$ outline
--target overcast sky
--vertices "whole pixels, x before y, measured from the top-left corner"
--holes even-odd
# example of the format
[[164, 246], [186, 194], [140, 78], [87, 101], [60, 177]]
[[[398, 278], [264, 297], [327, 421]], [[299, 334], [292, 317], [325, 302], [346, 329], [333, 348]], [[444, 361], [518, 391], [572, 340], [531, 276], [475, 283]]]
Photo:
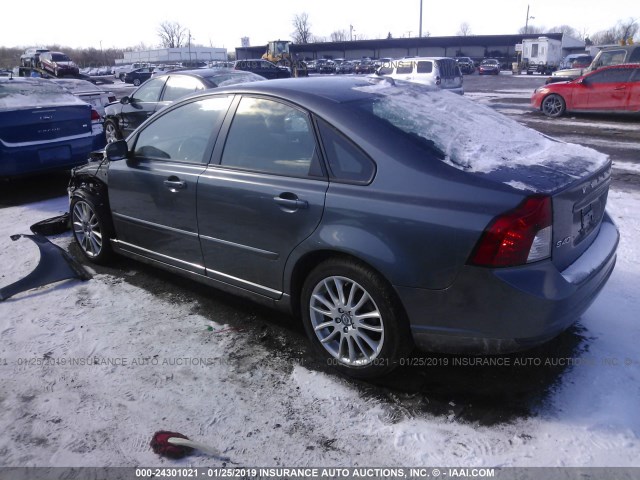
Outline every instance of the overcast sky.
[[[249, 37], [252, 45], [264, 45], [270, 40], [291, 38], [293, 15], [305, 12], [309, 15], [312, 35], [329, 38], [332, 32], [353, 27], [355, 35], [364, 35], [368, 38], [385, 38], [390, 31], [393, 37], [418, 36], [420, 0], [265, 0], [202, 1], [192, 0], [169, 1], [129, 0], [92, 1], [80, 0], [30, 0], [24, 3], [4, 0], [0, 17], [0, 47], [23, 47], [55, 44], [72, 47], [131, 47], [139, 45], [158, 46], [157, 28], [164, 21], [176, 21], [191, 31], [193, 44], [233, 49], [241, 44], [241, 37]], [[640, 3], [636, 0], [619, 0], [609, 3], [599, 0], [477, 0], [435, 1], [423, 0], [423, 34], [429, 33], [433, 36], [456, 35], [463, 21], [468, 23], [472, 34], [514, 34], [524, 25], [529, 4], [530, 25], [551, 27], [566, 24], [589, 34], [608, 28], [629, 17], [640, 18]]]

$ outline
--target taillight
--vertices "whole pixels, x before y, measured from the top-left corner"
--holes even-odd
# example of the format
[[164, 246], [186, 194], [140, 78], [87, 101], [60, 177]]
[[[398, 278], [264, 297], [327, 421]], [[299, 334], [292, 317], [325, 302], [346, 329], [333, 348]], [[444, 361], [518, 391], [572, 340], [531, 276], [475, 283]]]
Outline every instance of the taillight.
[[91, 109], [91, 120], [94, 121], [99, 121], [101, 118], [100, 114], [94, 109]]
[[549, 258], [551, 254], [552, 232], [552, 209], [550, 196], [529, 196], [518, 207], [495, 218], [485, 230], [469, 259], [468, 264], [490, 267], [505, 267], [521, 265]]

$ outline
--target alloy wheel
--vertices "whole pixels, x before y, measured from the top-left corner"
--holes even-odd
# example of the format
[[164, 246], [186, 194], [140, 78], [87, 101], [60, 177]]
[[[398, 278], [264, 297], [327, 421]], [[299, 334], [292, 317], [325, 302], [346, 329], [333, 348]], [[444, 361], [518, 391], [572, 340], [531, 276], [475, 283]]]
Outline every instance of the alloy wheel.
[[311, 325], [320, 343], [327, 352], [341, 364], [348, 366], [363, 366], [371, 364], [379, 356], [385, 341], [384, 323], [379, 309], [372, 297], [360, 284], [348, 278], [341, 276], [333, 276], [322, 279], [314, 288], [309, 303]]
[[81, 200], [75, 203], [72, 216], [73, 228], [74, 234], [80, 246], [86, 255], [91, 258], [96, 257], [101, 253], [103, 244], [102, 231], [98, 217], [92, 206], [83, 200]]

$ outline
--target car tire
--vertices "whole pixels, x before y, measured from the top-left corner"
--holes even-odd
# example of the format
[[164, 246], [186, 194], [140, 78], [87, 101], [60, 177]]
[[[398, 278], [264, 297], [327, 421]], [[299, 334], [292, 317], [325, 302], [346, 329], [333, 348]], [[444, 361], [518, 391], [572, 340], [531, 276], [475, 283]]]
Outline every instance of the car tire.
[[380, 275], [356, 260], [340, 258], [323, 261], [306, 277], [301, 294], [301, 310], [305, 330], [315, 349], [326, 362], [345, 374], [357, 378], [372, 378], [389, 372], [400, 364], [402, 355], [409, 352], [413, 346], [404, 312], [390, 286]]
[[556, 94], [551, 94], [544, 98], [542, 102], [541, 107], [542, 111], [546, 116], [554, 118], [563, 115], [566, 109], [566, 104], [564, 100], [560, 95]]
[[76, 242], [85, 257], [92, 262], [98, 264], [106, 264], [113, 254], [110, 242], [110, 238], [113, 232], [111, 221], [104, 210], [97, 207], [96, 202], [89, 197], [83, 197], [77, 196], [72, 199], [70, 206], [71, 223], [73, 235]]
[[114, 120], [109, 119], [104, 122], [104, 129], [105, 139], [107, 144], [112, 143], [123, 138], [122, 133]]
[[119, 77], [119, 79], [123, 82], [125, 82], [125, 74], [120, 74]]
[[133, 80], [133, 85], [137, 87], [138, 86], [141, 84], [141, 80], [137, 78]]

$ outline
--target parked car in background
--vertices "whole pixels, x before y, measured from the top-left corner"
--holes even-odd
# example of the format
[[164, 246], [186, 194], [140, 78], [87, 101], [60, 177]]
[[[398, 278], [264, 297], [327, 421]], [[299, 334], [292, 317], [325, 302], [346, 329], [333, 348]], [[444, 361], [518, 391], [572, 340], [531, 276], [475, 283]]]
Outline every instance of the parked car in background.
[[151, 77], [155, 67], [144, 67], [132, 71], [125, 74], [124, 82], [133, 84], [134, 86], [138, 86], [147, 81]]
[[626, 45], [606, 48], [599, 51], [589, 66], [582, 68], [572, 68], [556, 71], [546, 81], [547, 84], [552, 83], [573, 80], [583, 75], [596, 70], [605, 66], [616, 65], [628, 63], [640, 63], [640, 45]]
[[20, 62], [20, 66], [26, 67], [30, 67], [34, 68], [40, 66], [40, 54], [45, 52], [49, 52], [49, 49], [42, 47], [32, 47], [26, 49], [23, 55], [21, 55]]
[[476, 70], [474, 62], [470, 57], [454, 57], [460, 69], [463, 74], [473, 74]]
[[49, 51], [40, 53], [39, 61], [42, 69], [52, 74], [56, 77], [69, 76], [75, 76], [79, 75], [79, 68], [67, 55], [61, 52], [56, 52]]
[[326, 74], [331, 74], [336, 72], [336, 65], [332, 60], [328, 59], [318, 59], [316, 62], [316, 69], [317, 73]]
[[312, 73], [316, 73], [317, 71], [316, 60], [307, 60], [309, 61], [305, 61], [307, 68], [307, 72]]
[[195, 92], [221, 86], [252, 82], [265, 80], [264, 77], [248, 72], [228, 69], [198, 69], [190, 70], [184, 69], [170, 72], [151, 78], [128, 96], [122, 97], [119, 102], [106, 106], [104, 128], [107, 143], [112, 143], [127, 136], [155, 112], [169, 105], [179, 98]]
[[148, 63], [138, 62], [133, 64], [125, 65], [119, 65], [114, 67], [113, 72], [114, 76], [124, 82], [125, 76], [128, 73], [140, 68], [148, 67], [152, 66]]
[[12, 79], [0, 76], [0, 177], [11, 177], [41, 172], [68, 168], [85, 163], [90, 151], [101, 142], [101, 131], [93, 130], [93, 122], [100, 121], [100, 116], [91, 106], [52, 81], [38, 78], [16, 77]]
[[52, 79], [53, 82], [61, 86], [84, 101], [90, 104], [97, 110], [101, 117], [105, 117], [105, 106], [116, 101], [116, 97], [114, 93], [97, 87], [92, 83], [88, 81], [79, 79], [63, 78], [65, 79]]
[[350, 74], [354, 72], [354, 65], [352, 62], [348, 61], [342, 61], [336, 68], [336, 74]]
[[550, 117], [558, 117], [569, 111], [612, 111], [640, 113], [640, 64], [624, 64], [601, 68], [569, 82], [556, 82], [537, 88], [531, 98], [531, 105]]
[[455, 60], [447, 57], [414, 57], [414, 58], [399, 60], [386, 64], [377, 70], [376, 74], [390, 77], [395, 79], [434, 86], [443, 89], [449, 90], [455, 93], [464, 94], [463, 81], [463, 76]]
[[261, 76], [267, 79], [291, 78], [291, 72], [289, 68], [282, 66], [278, 66], [271, 62], [261, 59], [250, 59], [248, 60], [240, 60], [235, 62], [234, 69], [250, 72]]
[[602, 290], [615, 265], [619, 233], [605, 210], [611, 171], [610, 158], [590, 149], [553, 140], [469, 99], [419, 85], [356, 77], [317, 77], [304, 80], [275, 80], [205, 92], [180, 101], [158, 113], [127, 139], [106, 146], [106, 161], [75, 169], [68, 188], [74, 236], [86, 260], [108, 264], [113, 251], [285, 311], [301, 321], [318, 354], [350, 376], [372, 377], [392, 370], [414, 345], [427, 350], [488, 354], [521, 350], [546, 342], [573, 324]]
[[376, 69], [375, 63], [370, 59], [366, 58], [359, 61], [355, 67], [354, 72], [357, 74], [364, 74], [375, 73]]
[[485, 59], [481, 61], [481, 62], [478, 68], [478, 74], [483, 75], [489, 74], [498, 75], [501, 70], [500, 62], [496, 59]]

